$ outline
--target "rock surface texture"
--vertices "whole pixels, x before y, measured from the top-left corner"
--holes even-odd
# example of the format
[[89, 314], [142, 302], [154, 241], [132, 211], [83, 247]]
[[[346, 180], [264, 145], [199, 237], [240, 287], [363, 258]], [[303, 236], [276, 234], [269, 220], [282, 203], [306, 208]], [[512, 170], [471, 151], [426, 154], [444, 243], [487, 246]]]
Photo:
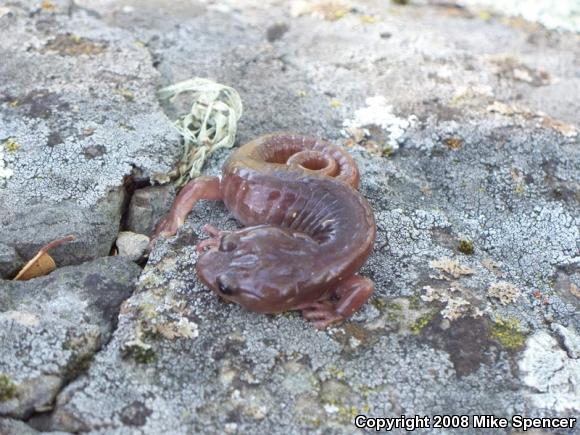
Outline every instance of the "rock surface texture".
[[[25, 283], [0, 282], [0, 432], [11, 434], [50, 431], [58, 433], [354, 433], [353, 418], [360, 414], [389, 417], [438, 414], [549, 417], [577, 416], [580, 409], [579, 306], [580, 126], [580, 36], [549, 30], [530, 22], [444, 5], [396, 5], [377, 0], [358, 2], [79, 0], [75, 2], [12, 1], [0, 6], [0, 104], [0, 272], [8, 277], [46, 241], [74, 232], [78, 241], [54, 251], [58, 265], [83, 263]], [[161, 108], [154, 94], [158, 87], [194, 76], [208, 77], [238, 89], [245, 105], [237, 143], [278, 129], [321, 136], [348, 147], [361, 168], [361, 191], [375, 209], [378, 231], [375, 251], [361, 272], [377, 284], [371, 301], [347, 323], [319, 332], [297, 314], [258, 315], [219, 300], [196, 280], [196, 244], [205, 223], [232, 230], [237, 224], [221, 203], [201, 202], [175, 237], [157, 244], [144, 271], [125, 258], [106, 258], [120, 228], [144, 233], [172, 193], [167, 189], [138, 191], [130, 202], [125, 177], [158, 179], [180, 155], [169, 120], [182, 109], [178, 104]], [[229, 152], [223, 149], [208, 160], [204, 172], [216, 175]], [[461, 433], [499, 433], [462, 428]], [[431, 427], [423, 433], [448, 433]]]

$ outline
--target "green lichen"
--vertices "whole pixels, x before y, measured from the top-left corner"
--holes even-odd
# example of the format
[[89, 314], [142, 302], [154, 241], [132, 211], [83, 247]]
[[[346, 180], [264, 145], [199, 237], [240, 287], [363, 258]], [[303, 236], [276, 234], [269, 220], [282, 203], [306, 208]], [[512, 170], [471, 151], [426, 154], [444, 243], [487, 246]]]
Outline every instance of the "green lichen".
[[472, 255], [474, 252], [474, 245], [472, 241], [465, 239], [461, 239], [459, 242], [458, 247], [457, 249], [462, 253], [466, 255]]
[[419, 317], [410, 327], [410, 331], [415, 335], [419, 335], [424, 328], [428, 325], [435, 315], [435, 311], [431, 311], [429, 312], [424, 314]]
[[521, 329], [520, 322], [514, 318], [500, 318], [496, 318], [492, 327], [491, 328], [490, 336], [499, 342], [505, 348], [514, 350], [522, 348], [525, 342], [525, 334]]
[[8, 138], [4, 143], [4, 148], [9, 152], [13, 153], [17, 151], [17, 150], [21, 148], [21, 144], [20, 144], [13, 138]]
[[16, 392], [16, 386], [8, 375], [4, 374], [0, 374], [0, 402], [6, 401], [11, 399], [15, 396]]

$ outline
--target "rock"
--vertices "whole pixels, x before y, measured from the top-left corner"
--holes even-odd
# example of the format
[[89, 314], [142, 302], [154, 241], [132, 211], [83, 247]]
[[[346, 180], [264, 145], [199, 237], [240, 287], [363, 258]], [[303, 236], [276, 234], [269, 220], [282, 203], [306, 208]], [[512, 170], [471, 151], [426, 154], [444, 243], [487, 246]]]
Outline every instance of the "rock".
[[576, 359], [580, 359], [580, 335], [575, 331], [573, 326], [568, 327], [555, 323], [551, 324], [552, 329], [562, 342], [562, 346], [566, 351], [569, 358]]
[[25, 419], [35, 412], [44, 412], [52, 408], [55, 397], [64, 383], [74, 379], [87, 368], [88, 364], [100, 347], [108, 341], [116, 321], [120, 305], [132, 292], [134, 283], [141, 271], [138, 266], [121, 257], [107, 257], [80, 265], [60, 268], [47, 276], [26, 281], [0, 281], [0, 416]]
[[170, 169], [178, 153], [178, 142], [169, 121], [161, 109], [156, 98], [159, 75], [146, 48], [127, 32], [106, 26], [91, 13], [77, 7], [69, 0], [41, 2], [14, 2], [4, 6], [0, 22], [2, 38], [0, 74], [0, 166], [11, 173], [10, 177], [0, 176], [0, 219], [2, 227], [0, 242], [13, 247], [25, 261], [44, 243], [74, 232], [78, 240], [54, 250], [57, 265], [76, 264], [108, 254], [119, 230], [124, 178], [137, 171], [150, 179]]
[[138, 234], [128, 231], [124, 231], [119, 233], [116, 243], [119, 256], [126, 257], [132, 261], [137, 261], [141, 258], [147, 247], [150, 239], [146, 236], [142, 234]]
[[8, 278], [13, 277], [24, 264], [24, 262], [13, 247], [0, 243], [0, 278]]
[[[71, 75], [92, 59], [88, 82], [78, 79], [77, 93], [94, 84], [94, 69], [103, 74], [103, 63], [135, 85], [130, 89], [144, 113], [158, 114], [153, 95], [151, 59], [139, 48], [126, 47], [134, 37], [146, 42], [159, 72], [167, 84], [195, 76], [210, 77], [239, 90], [245, 105], [237, 136], [239, 144], [268, 131], [287, 130], [322, 136], [348, 147], [361, 168], [361, 191], [375, 209], [378, 231], [374, 252], [360, 273], [376, 282], [373, 298], [347, 322], [320, 333], [296, 313], [262, 316], [222, 302], [195, 278], [196, 244], [206, 222], [227, 230], [238, 226], [222, 203], [201, 202], [175, 237], [158, 242], [132, 296], [124, 303], [110, 341], [96, 355], [89, 340], [93, 360], [83, 376], [67, 382], [41, 426], [43, 430], [178, 433], [223, 431], [245, 433], [351, 433], [356, 414], [394, 417], [414, 411], [423, 415], [573, 416], [577, 390], [575, 348], [570, 331], [578, 330], [576, 287], [580, 281], [578, 266], [578, 187], [580, 180], [578, 136], [573, 135], [580, 111], [576, 60], [580, 55], [576, 35], [505, 24], [501, 19], [479, 20], [468, 10], [444, 6], [393, 6], [395, 13], [378, 0], [357, 3], [355, 8], [343, 8], [316, 3], [292, 17], [283, 3], [251, 1], [195, 4], [185, 0], [176, 0], [169, 6], [156, 0], [141, 1], [77, 0], [81, 7], [91, 8], [102, 17], [89, 19], [81, 9], [57, 18], [57, 28], [38, 22], [48, 61], [67, 59], [75, 68], [65, 70]], [[45, 139], [61, 151], [70, 146], [95, 166], [103, 158], [107, 175], [119, 182], [118, 163], [138, 158], [117, 145], [116, 136], [97, 124], [104, 141], [84, 141], [82, 150], [47, 133]], [[161, 119], [146, 119], [147, 128], [120, 135], [141, 152], [148, 165], [169, 156], [152, 139]], [[26, 107], [41, 119], [71, 97], [39, 94]], [[519, 297], [506, 305], [487, 293], [499, 281], [519, 289]], [[95, 178], [78, 183], [87, 200], [74, 189], [72, 195], [82, 203], [100, 198], [105, 182], [98, 176], [95, 191], [86, 188]], [[229, 151], [213, 153], [203, 171], [217, 176]], [[71, 40], [62, 29], [80, 29], [86, 20], [93, 27]], [[105, 113], [101, 105], [77, 102], [89, 113]], [[274, 23], [286, 23], [285, 34], [269, 33], [265, 31]], [[179, 113], [188, 101], [167, 104], [167, 113]], [[131, 113], [130, 93], [114, 101]], [[35, 316], [19, 312], [20, 323], [35, 324]], [[8, 151], [6, 169], [18, 168]], [[128, 60], [109, 53], [114, 45]], [[108, 102], [113, 88], [98, 94]], [[13, 190], [19, 171], [6, 184]], [[17, 50], [16, 60], [33, 56]], [[546, 322], [567, 326], [550, 330]], [[461, 240], [469, 241], [469, 250], [461, 248]], [[69, 172], [62, 182], [70, 188]], [[141, 71], [133, 61], [141, 56]]]
[[12, 419], [5, 418], [0, 420], [0, 432], [4, 435], [35, 435], [41, 433], [51, 435], [64, 435], [64, 432], [40, 432], [31, 427], [24, 422]]
[[522, 358], [519, 362], [519, 368], [522, 372], [522, 377], [529, 390], [527, 394], [539, 409], [549, 409], [559, 412], [580, 410], [580, 404], [578, 400], [578, 385], [580, 385], [580, 360], [571, 358], [566, 353], [549, 333], [544, 331], [539, 331], [528, 339], [527, 346]]
[[77, 264], [99, 257], [107, 256], [111, 250], [119, 228], [124, 194], [124, 190], [118, 189], [111, 192], [93, 207], [87, 208], [70, 201], [64, 201], [59, 204], [46, 204], [40, 203], [21, 209], [10, 210], [0, 216], [0, 222], [5, 230], [0, 235], [0, 242], [10, 246], [14, 246], [22, 258], [30, 261], [43, 245], [70, 234], [75, 235], [76, 240], [64, 244], [50, 251], [51, 255], [58, 266]]
[[137, 189], [132, 196], [127, 215], [126, 226], [127, 230], [140, 234], [151, 235], [154, 228], [158, 221], [166, 214], [170, 207], [175, 196], [175, 188], [171, 185], [154, 186]]

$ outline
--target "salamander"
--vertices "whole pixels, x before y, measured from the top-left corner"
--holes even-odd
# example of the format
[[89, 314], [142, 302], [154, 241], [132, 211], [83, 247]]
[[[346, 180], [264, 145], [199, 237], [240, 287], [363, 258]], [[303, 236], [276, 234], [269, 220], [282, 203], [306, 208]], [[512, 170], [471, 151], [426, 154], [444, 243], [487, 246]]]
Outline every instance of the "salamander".
[[355, 312], [368, 300], [374, 289], [373, 281], [356, 274], [372, 251], [376, 233], [374, 214], [369, 204], [357, 190], [360, 178], [357, 165], [347, 151], [326, 141], [312, 137], [289, 134], [270, 134], [255, 139], [234, 151], [225, 162], [222, 177], [198, 177], [187, 184], [180, 192], [166, 217], [159, 222], [151, 239], [174, 235], [198, 200], [221, 200], [232, 214], [246, 227], [235, 231], [222, 231], [210, 225], [203, 227], [212, 237], [200, 242], [196, 247], [201, 253], [196, 265], [197, 275], [204, 284], [224, 299], [234, 302], [249, 310], [262, 313], [277, 313], [297, 309], [319, 329], [344, 320]]

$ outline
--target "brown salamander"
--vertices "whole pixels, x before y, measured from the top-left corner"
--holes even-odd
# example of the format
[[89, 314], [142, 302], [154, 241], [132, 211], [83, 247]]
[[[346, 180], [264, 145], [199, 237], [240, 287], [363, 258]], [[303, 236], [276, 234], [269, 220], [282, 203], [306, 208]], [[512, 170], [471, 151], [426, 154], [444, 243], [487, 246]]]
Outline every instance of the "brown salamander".
[[235, 217], [247, 227], [236, 231], [220, 231], [208, 224], [203, 228], [214, 237], [198, 243], [198, 250], [203, 251], [197, 263], [197, 273], [202, 282], [223, 298], [237, 303], [249, 310], [264, 313], [274, 313], [292, 310], [301, 310], [305, 318], [312, 321], [319, 329], [349, 317], [366, 302], [374, 288], [373, 282], [356, 274], [372, 251], [376, 230], [373, 212], [366, 200], [358, 193], [359, 173], [356, 164], [348, 152], [327, 142], [315, 138], [288, 134], [273, 134], [257, 138], [233, 152], [224, 164], [223, 177], [200, 177], [192, 181], [180, 191], [169, 213], [157, 226], [152, 238], [174, 235], [198, 200], [222, 200]]

